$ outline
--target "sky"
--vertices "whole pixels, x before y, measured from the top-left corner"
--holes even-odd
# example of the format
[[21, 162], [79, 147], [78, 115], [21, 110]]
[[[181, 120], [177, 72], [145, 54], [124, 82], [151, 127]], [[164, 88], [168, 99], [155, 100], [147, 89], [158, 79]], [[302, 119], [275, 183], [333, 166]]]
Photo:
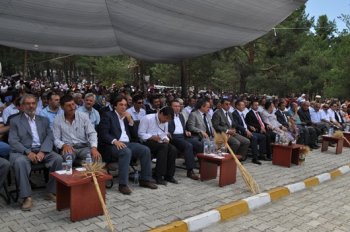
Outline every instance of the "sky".
[[346, 28], [345, 23], [344, 23], [336, 17], [340, 16], [343, 12], [343, 14], [350, 14], [350, 0], [308, 0], [306, 4], [306, 13], [308, 13], [310, 17], [315, 16], [315, 23], [319, 15], [321, 15], [326, 14], [329, 20], [335, 20], [337, 25], [338, 30], [341, 31]]

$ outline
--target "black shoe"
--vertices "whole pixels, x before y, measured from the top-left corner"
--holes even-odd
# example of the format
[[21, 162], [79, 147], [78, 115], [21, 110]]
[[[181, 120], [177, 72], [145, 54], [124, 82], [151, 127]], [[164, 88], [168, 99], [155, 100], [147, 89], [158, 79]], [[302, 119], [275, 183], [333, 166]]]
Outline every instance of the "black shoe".
[[258, 160], [269, 161], [271, 161], [271, 159], [270, 159], [265, 156], [260, 156], [259, 155]]
[[162, 185], [166, 186], [167, 184], [168, 183], [164, 180], [159, 178], [157, 179], [156, 180], [156, 184], [158, 185]]
[[170, 182], [174, 184], [178, 184], [178, 181], [173, 177], [167, 177], [166, 176], [165, 181]]
[[262, 164], [258, 159], [254, 159], [251, 161], [255, 164], [261, 165]]

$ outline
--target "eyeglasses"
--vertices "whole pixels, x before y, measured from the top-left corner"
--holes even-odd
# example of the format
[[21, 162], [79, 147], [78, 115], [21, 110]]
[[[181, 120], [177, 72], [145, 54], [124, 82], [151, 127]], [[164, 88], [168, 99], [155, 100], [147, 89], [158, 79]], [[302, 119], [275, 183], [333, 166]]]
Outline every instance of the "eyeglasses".
[[141, 101], [139, 102], [136, 103], [138, 104], [143, 104], [143, 102]]

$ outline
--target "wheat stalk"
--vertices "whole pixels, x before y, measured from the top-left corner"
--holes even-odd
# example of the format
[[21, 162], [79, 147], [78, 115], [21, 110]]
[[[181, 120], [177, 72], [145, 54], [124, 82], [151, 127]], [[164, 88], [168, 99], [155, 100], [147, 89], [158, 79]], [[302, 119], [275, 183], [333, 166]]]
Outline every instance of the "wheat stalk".
[[228, 149], [239, 169], [242, 175], [243, 179], [250, 190], [253, 194], [255, 194], [260, 193], [260, 189], [259, 186], [252, 176], [250, 174], [246, 168], [242, 165], [234, 153], [231, 148], [228, 144], [228, 138], [226, 134], [224, 133], [219, 134], [215, 133], [215, 137], [214, 137], [216, 145], [217, 144], [225, 144], [226, 148]]
[[86, 170], [78, 173], [75, 175], [85, 178], [92, 178], [94, 183], [95, 188], [96, 190], [105, 216], [109, 227], [112, 232], [114, 231], [114, 227], [111, 220], [109, 213], [103, 198], [98, 182], [97, 177], [106, 174], [106, 170], [104, 169], [105, 165], [105, 163], [99, 162], [92, 162], [94, 163], [89, 163], [83, 164]]
[[343, 138], [349, 145], [350, 143], [346, 137], [344, 136], [343, 132], [342, 132], [338, 130], [338, 131], [335, 132], [333, 136], [337, 138]]

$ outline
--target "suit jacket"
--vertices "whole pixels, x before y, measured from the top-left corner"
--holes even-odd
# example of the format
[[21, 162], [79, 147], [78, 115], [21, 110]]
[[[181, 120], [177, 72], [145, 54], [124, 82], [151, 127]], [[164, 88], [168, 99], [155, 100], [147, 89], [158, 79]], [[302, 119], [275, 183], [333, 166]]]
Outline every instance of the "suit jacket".
[[234, 118], [237, 123], [236, 129], [239, 133], [240, 135], [245, 136], [246, 136], [246, 129], [244, 128], [244, 124], [238, 111], [236, 110], [235, 109], [232, 113], [233, 118]]
[[[111, 112], [106, 112], [102, 115], [100, 123], [98, 127], [98, 130], [99, 144], [104, 145], [112, 145], [113, 138], [119, 140], [121, 136], [122, 132], [118, 117], [115, 111], [109, 111]], [[129, 124], [126, 118], [124, 118], [124, 120], [125, 130], [131, 142], [133, 127], [129, 125]]]
[[[9, 144], [11, 148], [11, 152], [15, 153], [28, 154], [32, 149], [33, 138], [31, 128], [27, 119], [24, 113], [20, 113], [20, 114], [16, 116], [11, 119], [9, 135]], [[41, 145], [39, 150], [45, 153], [50, 153], [53, 148], [53, 143], [54, 139], [52, 131], [49, 125], [49, 120], [45, 117], [39, 115], [35, 115], [35, 122]]]
[[[172, 121], [169, 121], [168, 126], [168, 131], [172, 136], [175, 130], [175, 124], [174, 120], [170, 120]], [[183, 132], [185, 135], [185, 119], [184, 117], [180, 112], [179, 117], [183, 128]]]
[[[198, 110], [196, 110], [190, 113], [186, 126], [187, 130], [196, 134], [199, 134], [201, 131], [206, 132], [206, 128], [205, 123], [203, 119], [202, 113]], [[215, 131], [212, 125], [211, 118], [212, 117], [208, 114], [206, 115], [209, 126], [211, 128], [212, 134]]]
[[237, 123], [230, 112], [228, 112], [228, 115], [231, 120], [231, 123], [230, 123], [222, 109], [219, 109], [214, 112], [212, 119], [212, 123], [215, 130], [220, 133], [222, 132], [226, 132], [229, 129], [235, 128], [237, 127]]
[[311, 116], [309, 110], [305, 111], [301, 108], [298, 110], [298, 114], [299, 116], [301, 121], [305, 123], [305, 124], [309, 126], [312, 125]]
[[[251, 126], [255, 128], [257, 133], [260, 133], [261, 131], [261, 126], [256, 116], [254, 111], [252, 110], [250, 110], [247, 114], [245, 119], [247, 126]], [[262, 121], [262, 118], [260, 112], [258, 112], [259, 115]]]
[[288, 121], [286, 121], [285, 116], [287, 116], [283, 111], [283, 113], [279, 110], [278, 109], [275, 113], [276, 116], [279, 123], [281, 123], [284, 127], [288, 128], [289, 126]]

